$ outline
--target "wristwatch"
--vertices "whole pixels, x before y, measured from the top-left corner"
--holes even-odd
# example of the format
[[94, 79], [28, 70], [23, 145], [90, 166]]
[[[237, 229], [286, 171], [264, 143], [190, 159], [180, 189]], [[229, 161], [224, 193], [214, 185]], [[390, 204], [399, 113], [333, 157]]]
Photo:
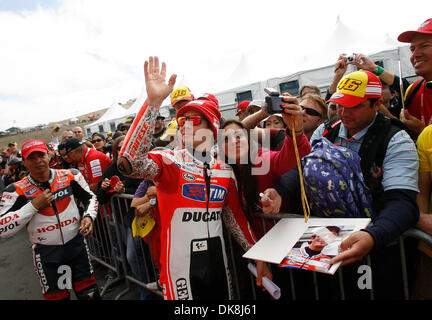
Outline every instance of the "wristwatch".
[[157, 207], [157, 198], [153, 198], [149, 200], [149, 202], [150, 206], [154, 208], [155, 207]]

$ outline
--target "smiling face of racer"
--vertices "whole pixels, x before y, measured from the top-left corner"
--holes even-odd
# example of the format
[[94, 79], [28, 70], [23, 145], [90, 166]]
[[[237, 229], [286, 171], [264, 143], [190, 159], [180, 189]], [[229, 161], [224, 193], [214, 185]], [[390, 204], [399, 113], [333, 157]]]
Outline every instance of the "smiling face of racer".
[[199, 124], [195, 123], [191, 120], [187, 120], [181, 127], [179, 124], [181, 136], [182, 134], [183, 145], [190, 148], [191, 146], [193, 150], [209, 150], [213, 143], [213, 134], [210, 128], [210, 126], [206, 118], [200, 113], [194, 110], [184, 112], [183, 116], [187, 119], [190, 117], [196, 116], [200, 117]]

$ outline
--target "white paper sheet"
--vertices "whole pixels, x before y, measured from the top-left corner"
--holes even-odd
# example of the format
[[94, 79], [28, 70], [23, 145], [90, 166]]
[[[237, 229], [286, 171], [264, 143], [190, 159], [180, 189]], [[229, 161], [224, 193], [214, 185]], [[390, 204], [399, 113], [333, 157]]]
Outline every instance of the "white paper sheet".
[[327, 226], [331, 225], [338, 226], [343, 226], [347, 225], [354, 226], [354, 232], [366, 227], [370, 222], [370, 218], [310, 218], [306, 224], [303, 218], [283, 218], [250, 249], [242, 256], [245, 258], [263, 261], [276, 264], [280, 263], [306, 230], [310, 226]]

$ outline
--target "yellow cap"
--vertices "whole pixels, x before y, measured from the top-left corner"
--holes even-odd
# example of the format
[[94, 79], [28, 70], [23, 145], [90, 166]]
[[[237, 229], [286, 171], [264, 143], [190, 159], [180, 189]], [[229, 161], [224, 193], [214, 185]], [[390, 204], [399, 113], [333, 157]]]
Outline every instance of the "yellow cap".
[[132, 223], [132, 231], [133, 237], [140, 237], [142, 238], [146, 236], [153, 228], [155, 224], [155, 220], [149, 211], [147, 214], [141, 217], [135, 217]]
[[159, 138], [164, 141], [168, 138], [166, 137], [175, 136], [177, 132], [177, 121], [178, 120], [174, 119], [170, 121], [164, 134]]
[[171, 96], [171, 105], [174, 106], [177, 102], [182, 100], [186, 100], [190, 101], [194, 99], [194, 97], [191, 93], [189, 88], [184, 86], [180, 87], [178, 87], [175, 89], [173, 91], [170, 96]]

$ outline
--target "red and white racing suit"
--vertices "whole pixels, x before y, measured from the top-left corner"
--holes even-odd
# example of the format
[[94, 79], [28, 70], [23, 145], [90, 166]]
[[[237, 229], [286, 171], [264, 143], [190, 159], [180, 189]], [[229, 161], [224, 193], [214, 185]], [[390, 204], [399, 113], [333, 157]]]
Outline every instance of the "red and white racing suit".
[[[57, 285], [57, 268], [61, 265], [70, 265], [73, 272], [74, 290], [80, 292], [90, 287], [94, 287], [96, 283], [88, 257], [87, 245], [80, 234], [78, 229], [81, 221], [81, 215], [88, 215], [94, 220], [97, 213], [97, 202], [96, 197], [90, 190], [84, 178], [77, 169], [63, 170], [50, 169], [50, 180], [45, 183], [39, 183], [33, 180], [30, 175], [25, 177], [21, 180], [6, 187], [2, 195], [0, 203], [0, 238], [8, 238], [26, 226], [32, 246], [34, 261], [37, 274], [40, 279], [45, 299], [60, 299], [69, 297], [67, 290], [60, 290]], [[54, 199], [50, 206], [38, 211], [30, 202], [47, 188], [51, 191]], [[81, 204], [78, 208], [76, 201]]]
[[231, 299], [231, 283], [224, 243], [222, 220], [239, 244], [246, 250], [255, 243], [256, 239], [241, 209], [234, 174], [230, 166], [213, 158], [209, 162], [208, 169], [185, 149], [178, 150], [158, 149], [148, 152], [158, 108], [144, 104], [126, 138], [119, 160], [119, 169], [130, 176], [153, 180], [156, 186], [161, 227], [161, 251], [160, 256], [161, 272], [160, 281], [162, 285], [165, 299]]

